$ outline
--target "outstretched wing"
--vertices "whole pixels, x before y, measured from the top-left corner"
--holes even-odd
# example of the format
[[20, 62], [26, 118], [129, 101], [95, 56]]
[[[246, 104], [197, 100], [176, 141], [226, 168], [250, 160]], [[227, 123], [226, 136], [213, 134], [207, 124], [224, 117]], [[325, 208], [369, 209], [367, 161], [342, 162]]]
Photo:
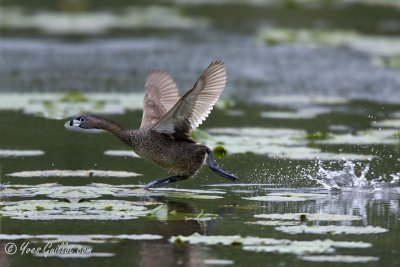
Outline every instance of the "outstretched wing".
[[156, 70], [150, 72], [147, 78], [145, 86], [145, 93], [144, 100], [143, 115], [141, 124], [140, 128], [149, 127], [155, 124], [177, 103], [180, 98], [177, 87], [175, 83], [168, 73], [161, 71]]
[[193, 88], [184, 95], [165, 115], [165, 116], [150, 129], [159, 132], [169, 134], [178, 139], [190, 139], [191, 130], [196, 128], [204, 121], [211, 111], [214, 105], [217, 101], [225, 86], [226, 82], [226, 70], [223, 62], [219, 61], [214, 61], [209, 66], [201, 75], [196, 82]]

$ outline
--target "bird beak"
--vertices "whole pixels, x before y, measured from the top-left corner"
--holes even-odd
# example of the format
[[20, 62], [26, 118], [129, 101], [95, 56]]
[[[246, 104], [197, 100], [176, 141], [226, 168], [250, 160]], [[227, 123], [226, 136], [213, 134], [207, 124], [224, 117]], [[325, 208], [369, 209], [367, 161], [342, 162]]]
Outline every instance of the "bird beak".
[[[72, 127], [80, 127], [81, 123], [79, 120], [70, 120], [69, 122], [69, 126]], [[68, 121], [65, 123], [68, 124]]]

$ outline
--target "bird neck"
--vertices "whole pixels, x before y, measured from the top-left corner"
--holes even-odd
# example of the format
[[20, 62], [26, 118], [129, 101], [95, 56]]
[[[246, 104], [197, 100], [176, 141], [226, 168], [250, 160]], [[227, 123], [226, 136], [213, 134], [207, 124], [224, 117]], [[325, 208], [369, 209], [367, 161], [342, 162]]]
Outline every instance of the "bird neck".
[[128, 132], [130, 131], [123, 126], [117, 123], [106, 118], [103, 118], [102, 116], [101, 120], [98, 120], [96, 126], [101, 129], [104, 130], [105, 130], [111, 133], [126, 143], [129, 141], [129, 137]]

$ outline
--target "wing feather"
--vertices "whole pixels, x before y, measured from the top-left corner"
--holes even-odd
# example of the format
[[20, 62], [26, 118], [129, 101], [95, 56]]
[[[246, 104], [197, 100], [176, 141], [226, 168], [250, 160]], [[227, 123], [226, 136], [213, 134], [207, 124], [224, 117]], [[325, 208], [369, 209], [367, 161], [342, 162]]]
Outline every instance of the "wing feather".
[[159, 70], [155, 70], [150, 72], [147, 78], [145, 86], [145, 91], [143, 113], [142, 122], [140, 128], [149, 127], [155, 124], [177, 103], [180, 98], [177, 87], [175, 83], [168, 73]]
[[193, 88], [184, 95], [165, 115], [159, 122], [154, 125], [151, 129], [158, 132], [169, 134], [178, 138], [190, 138], [191, 131], [199, 126], [207, 117], [210, 113], [214, 105], [217, 101], [225, 86], [226, 82], [226, 70], [223, 62], [219, 61], [214, 61], [209, 66], [201, 75], [196, 82]]

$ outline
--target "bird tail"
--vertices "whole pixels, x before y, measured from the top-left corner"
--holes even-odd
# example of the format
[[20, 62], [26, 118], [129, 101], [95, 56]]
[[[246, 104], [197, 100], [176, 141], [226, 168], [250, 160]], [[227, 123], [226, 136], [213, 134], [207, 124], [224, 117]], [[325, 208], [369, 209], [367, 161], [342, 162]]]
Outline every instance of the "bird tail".
[[207, 148], [207, 163], [210, 169], [219, 175], [232, 181], [237, 181], [239, 180], [235, 175], [228, 171], [223, 169], [224, 168], [219, 167], [215, 159], [214, 158], [212, 153], [210, 149]]

